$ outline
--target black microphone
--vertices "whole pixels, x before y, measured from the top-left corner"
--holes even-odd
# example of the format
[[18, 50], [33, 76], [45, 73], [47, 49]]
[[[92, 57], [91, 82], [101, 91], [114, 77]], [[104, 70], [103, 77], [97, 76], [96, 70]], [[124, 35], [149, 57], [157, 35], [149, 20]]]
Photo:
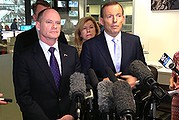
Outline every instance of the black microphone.
[[104, 81], [99, 82], [97, 86], [98, 94], [98, 102], [99, 110], [102, 115], [101, 118], [102, 116], [104, 120], [109, 120], [110, 112], [111, 111], [115, 110], [114, 109], [113, 100], [112, 87], [113, 83], [111, 81], [107, 80], [102, 80]]
[[117, 112], [117, 113], [122, 119], [127, 120], [133, 120], [134, 114], [136, 110], [136, 108], [133, 95], [132, 90], [130, 86], [127, 82], [128, 81], [120, 80], [120, 79], [114, 83], [112, 87], [113, 97]]
[[131, 64], [130, 63], [129, 70], [131, 74], [139, 79], [141, 84], [142, 84], [148, 87], [150, 90], [155, 96], [156, 97], [161, 100], [167, 95], [167, 92], [162, 89], [156, 81], [155, 79], [154, 81], [154, 77], [153, 74], [143, 62], [139, 60], [134, 60]]
[[117, 81], [117, 78], [114, 73], [110, 67], [106, 67], [106, 69], [105, 69], [110, 80], [113, 82]]
[[89, 78], [91, 82], [92, 87], [95, 88], [96, 88], [99, 82], [99, 81], [94, 70], [93, 70], [91, 67], [88, 71]]
[[7, 98], [0, 98], [0, 101], [11, 102], [14, 100]]
[[85, 75], [82, 73], [77, 72], [73, 73], [70, 77], [70, 89], [69, 93], [71, 100], [75, 101], [76, 104], [77, 116], [79, 119], [81, 115], [82, 104], [85, 98], [86, 94], [86, 90], [85, 79]]
[[164, 53], [160, 59], [159, 61], [165, 68], [170, 69], [174, 71], [175, 71], [176, 74], [179, 75], [179, 70], [177, 69], [175, 64], [171, 58], [165, 53]]
[[176, 74], [179, 75], [179, 71], [176, 67], [176, 64], [175, 63], [171, 63], [169, 66], [170, 69], [174, 71], [175, 71]]

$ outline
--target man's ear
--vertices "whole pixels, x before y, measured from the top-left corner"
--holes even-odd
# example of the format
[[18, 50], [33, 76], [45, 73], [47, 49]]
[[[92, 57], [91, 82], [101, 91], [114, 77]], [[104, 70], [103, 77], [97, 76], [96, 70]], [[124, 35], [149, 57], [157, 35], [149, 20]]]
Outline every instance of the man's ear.
[[34, 14], [33, 13], [32, 17], [35, 22], [36, 20], [36, 15]]
[[38, 30], [39, 32], [40, 28], [40, 22], [36, 21], [36, 30]]
[[100, 24], [103, 25], [104, 25], [104, 21], [103, 18], [100, 17], [99, 20]]
[[125, 18], [123, 14], [122, 18], [123, 16], [122, 20], [123, 22], [121, 23], [125, 24]]

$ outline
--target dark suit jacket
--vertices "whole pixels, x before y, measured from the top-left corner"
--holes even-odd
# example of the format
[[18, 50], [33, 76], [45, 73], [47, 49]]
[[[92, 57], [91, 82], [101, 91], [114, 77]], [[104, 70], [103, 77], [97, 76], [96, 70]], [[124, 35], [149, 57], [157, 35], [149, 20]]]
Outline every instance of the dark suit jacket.
[[56, 120], [57, 116], [61, 117], [62, 116], [66, 114], [70, 114], [74, 116], [74, 104], [70, 101], [69, 96], [69, 89], [70, 81], [69, 79], [71, 74], [72, 74], [76, 71], [80, 71], [80, 64], [77, 51], [74, 47], [67, 45], [63, 44], [59, 44], [59, 47], [61, 59], [62, 77], [60, 85], [60, 88], [59, 93], [56, 89], [56, 88], [53, 76], [42, 49], [38, 41], [36, 41], [32, 46], [27, 49], [16, 56], [16, 64], [13, 69], [13, 78], [15, 90], [16, 98], [22, 112], [24, 120]]
[[[37, 32], [35, 27], [33, 27], [33, 28], [29, 30], [24, 32], [17, 35], [14, 47], [14, 52], [17, 53], [15, 52], [20, 52], [27, 48], [29, 46], [33, 44], [34, 42], [39, 40], [38, 37]], [[58, 39], [58, 42], [66, 44], [68, 44], [67, 39], [65, 37], [64, 33], [61, 31], [60, 35]]]
[[[104, 32], [101, 33], [101, 34], [83, 43], [82, 50], [80, 58], [82, 71], [83, 72], [88, 75], [88, 71], [91, 67], [95, 71], [98, 78], [103, 78], [107, 77], [107, 75], [106, 70], [105, 72], [106, 67], [110, 67], [113, 71], [115, 73], [116, 73], [115, 69], [107, 44], [106, 39], [104, 35]], [[137, 59], [143, 61], [145, 64], [145, 60], [141, 44], [140, 39], [139, 37], [134, 35], [122, 32], [121, 36], [122, 48], [122, 54], [121, 67], [120, 71], [124, 74], [129, 74], [129, 67], [130, 63]]]

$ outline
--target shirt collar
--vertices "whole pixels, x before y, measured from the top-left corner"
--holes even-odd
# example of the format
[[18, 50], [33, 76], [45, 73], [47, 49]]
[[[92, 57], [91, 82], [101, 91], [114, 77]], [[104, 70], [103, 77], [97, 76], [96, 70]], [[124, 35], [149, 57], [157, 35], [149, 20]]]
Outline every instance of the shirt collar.
[[49, 46], [49, 45], [40, 40], [39, 41], [39, 42], [43, 50], [43, 51], [48, 52], [48, 51], [50, 47], [54, 47], [55, 49], [55, 50], [59, 51], [58, 44], [57, 40], [53, 46]]
[[109, 40], [110, 41], [114, 38], [118, 40], [121, 40], [121, 30], [119, 33], [116, 37], [113, 37], [108, 34], [104, 31], [104, 35], [105, 35], [107, 42]]

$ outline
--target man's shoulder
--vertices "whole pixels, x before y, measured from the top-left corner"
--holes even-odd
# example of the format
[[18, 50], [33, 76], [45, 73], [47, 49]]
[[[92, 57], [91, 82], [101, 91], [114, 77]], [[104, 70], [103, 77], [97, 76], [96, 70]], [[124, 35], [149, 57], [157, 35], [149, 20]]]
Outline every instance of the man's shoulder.
[[99, 43], [96, 41], [102, 41], [100, 40], [105, 39], [104, 35], [105, 34], [101, 33], [100, 34], [84, 42], [87, 44], [92, 44], [93, 45]]
[[62, 43], [59, 43], [60, 45], [59, 44], [60, 48], [67, 49], [71, 50], [69, 49], [73, 50], [76, 49], [74, 46]]
[[139, 38], [139, 36], [132, 33], [122, 32], [121, 31], [121, 35], [124, 36], [130, 37]]
[[36, 30], [37, 29], [33, 28], [27, 31], [25, 31], [17, 35], [16, 39], [19, 39], [24, 38], [33, 37], [35, 33], [36, 34], [37, 34], [36, 31]]

